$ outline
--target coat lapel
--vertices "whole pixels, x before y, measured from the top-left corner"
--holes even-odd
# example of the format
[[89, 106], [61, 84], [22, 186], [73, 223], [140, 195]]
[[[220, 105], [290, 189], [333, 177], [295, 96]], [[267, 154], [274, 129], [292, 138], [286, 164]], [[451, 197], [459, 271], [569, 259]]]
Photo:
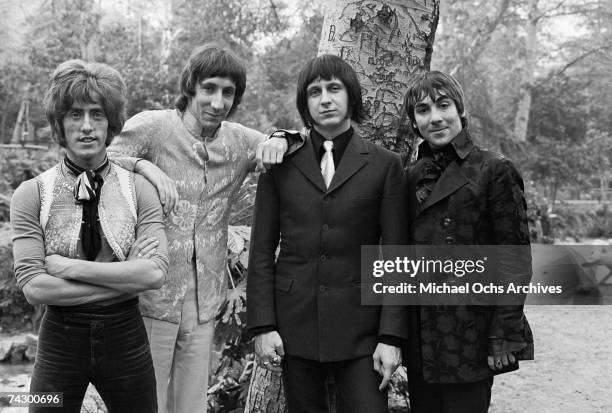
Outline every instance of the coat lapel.
[[315, 157], [311, 139], [310, 136], [306, 136], [306, 141], [302, 149], [297, 151], [294, 155], [290, 157], [291, 161], [297, 168], [309, 181], [323, 192], [327, 192], [320, 168], [320, 166]]
[[347, 146], [343, 155], [340, 163], [335, 173], [328, 189], [328, 192], [334, 191], [350, 178], [366, 164], [369, 156], [369, 151], [363, 140], [358, 133], [354, 132], [352, 137]]
[[441, 175], [431, 193], [419, 209], [418, 215], [426, 209], [454, 193], [460, 188], [468, 183], [468, 179], [463, 172], [457, 161], [452, 161]]

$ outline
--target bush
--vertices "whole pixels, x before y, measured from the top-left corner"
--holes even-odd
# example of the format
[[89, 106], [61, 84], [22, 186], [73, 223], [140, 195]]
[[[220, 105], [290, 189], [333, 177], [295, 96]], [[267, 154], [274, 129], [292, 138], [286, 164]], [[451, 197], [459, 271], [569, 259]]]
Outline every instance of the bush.
[[555, 210], [555, 216], [551, 222], [555, 239], [564, 239], [570, 237], [578, 241], [585, 238], [612, 238], [612, 212], [607, 204], [603, 204], [592, 210], [577, 210], [575, 206], [571, 205], [560, 205]]
[[16, 283], [13, 271], [13, 263], [12, 248], [10, 244], [0, 246], [0, 331], [12, 333], [18, 331], [32, 330], [32, 318], [34, 311], [34, 307], [27, 302], [22, 292], [18, 287]]

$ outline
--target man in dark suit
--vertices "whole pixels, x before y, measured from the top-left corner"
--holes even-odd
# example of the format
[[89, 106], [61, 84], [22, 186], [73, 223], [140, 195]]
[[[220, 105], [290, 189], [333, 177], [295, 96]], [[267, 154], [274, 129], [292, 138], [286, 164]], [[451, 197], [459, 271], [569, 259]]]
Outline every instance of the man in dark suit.
[[[386, 384], [402, 358], [399, 345], [407, 330], [405, 309], [388, 306], [364, 306], [360, 299], [360, 257], [362, 245], [405, 244], [407, 235], [405, 207], [406, 187], [399, 156], [365, 140], [351, 127], [351, 120], [358, 123], [364, 116], [361, 89], [355, 71], [338, 56], [322, 55], [308, 62], [299, 75], [297, 93], [297, 108], [308, 130], [305, 146], [260, 177], [257, 190], [255, 217], [252, 232], [247, 293], [249, 330], [255, 337], [255, 349], [260, 362], [269, 369], [282, 370], [289, 412], [327, 412], [329, 408], [325, 382], [330, 375], [334, 377], [339, 412], [366, 413], [386, 412], [387, 402]], [[274, 256], [280, 240], [280, 249], [276, 261]]]
[[[529, 250], [529, 236], [522, 178], [510, 161], [501, 155], [484, 150], [473, 144], [469, 134], [462, 88], [452, 76], [435, 71], [416, 76], [405, 95], [404, 110], [413, 129], [425, 141], [419, 146], [418, 159], [409, 174], [409, 186], [416, 188], [417, 214], [414, 223], [416, 245], [503, 245], [496, 270], [500, 275], [521, 278], [530, 277], [531, 257]], [[518, 368], [517, 359], [533, 359], [533, 338], [521, 305], [507, 306], [427, 306], [411, 308], [409, 341], [404, 357], [408, 367], [411, 413], [481, 413], [488, 411], [493, 375]]]

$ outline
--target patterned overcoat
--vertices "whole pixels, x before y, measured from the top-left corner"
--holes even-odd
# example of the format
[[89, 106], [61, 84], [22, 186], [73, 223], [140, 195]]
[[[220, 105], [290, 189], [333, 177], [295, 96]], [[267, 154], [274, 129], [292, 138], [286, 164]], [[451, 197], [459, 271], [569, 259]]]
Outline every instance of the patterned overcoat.
[[[424, 245], [470, 244], [487, 245], [530, 245], [522, 178], [510, 161], [501, 155], [480, 148], [473, 144], [465, 129], [451, 143], [456, 155], [439, 177], [429, 196], [416, 209], [414, 243]], [[409, 344], [406, 349], [404, 358], [411, 376], [418, 375], [428, 383], [461, 383], [482, 380], [495, 374], [487, 365], [490, 343], [495, 343], [491, 351], [513, 351], [519, 359], [533, 359], [533, 337], [521, 305], [511, 306], [428, 306], [411, 308]], [[507, 248], [508, 257], [502, 257], [497, 271], [523, 276], [531, 274], [531, 254], [517, 254], [518, 248]], [[430, 148], [425, 141], [419, 148], [419, 158], [409, 172], [409, 185], [414, 188], [431, 163]], [[491, 336], [499, 339], [491, 342]]]

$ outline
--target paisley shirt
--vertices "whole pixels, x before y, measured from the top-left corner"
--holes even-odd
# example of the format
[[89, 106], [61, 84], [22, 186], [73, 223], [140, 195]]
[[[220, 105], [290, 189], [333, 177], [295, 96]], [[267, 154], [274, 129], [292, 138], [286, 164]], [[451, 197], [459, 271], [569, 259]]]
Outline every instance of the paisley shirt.
[[255, 169], [255, 152], [258, 144], [265, 139], [265, 135], [236, 123], [223, 121], [214, 137], [205, 139], [191, 132], [182, 120], [183, 113], [176, 110], [143, 111], [127, 121], [121, 134], [115, 138], [108, 150], [109, 158], [129, 170], [133, 170], [139, 158], [149, 160], [163, 170], [171, 179], [175, 180], [180, 199], [177, 213], [172, 212], [165, 219], [166, 234], [168, 239], [169, 267], [165, 285], [160, 290], [148, 291], [141, 294], [141, 308], [144, 316], [175, 323], [180, 321], [182, 305], [189, 284], [195, 278], [199, 322], [203, 323], [214, 318], [225, 299], [227, 286], [227, 231], [230, 209], [247, 174]]

